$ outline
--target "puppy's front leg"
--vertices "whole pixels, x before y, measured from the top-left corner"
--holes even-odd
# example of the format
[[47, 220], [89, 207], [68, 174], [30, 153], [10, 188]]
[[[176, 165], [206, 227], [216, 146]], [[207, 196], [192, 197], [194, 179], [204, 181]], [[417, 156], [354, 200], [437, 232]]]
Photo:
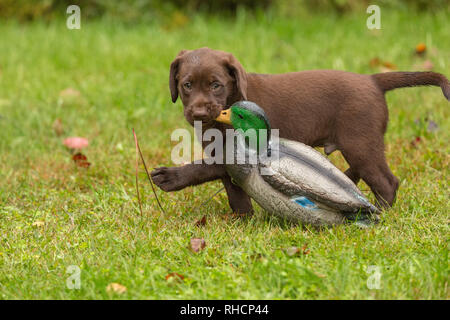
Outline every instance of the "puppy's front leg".
[[196, 164], [191, 163], [180, 167], [160, 167], [155, 169], [151, 172], [151, 176], [154, 183], [164, 191], [168, 192], [171, 191], [177, 191], [189, 186], [192, 186], [222, 178], [227, 176], [224, 165], [218, 164], [204, 164], [206, 163]]
[[222, 178], [222, 181], [226, 190], [228, 197], [229, 204], [233, 212], [233, 213], [244, 214], [251, 214], [253, 211], [251, 200], [249, 196], [238, 186], [232, 183], [230, 176], [226, 175], [226, 176]]
[[188, 186], [191, 186], [218, 179], [222, 179], [226, 192], [227, 192], [229, 204], [234, 213], [252, 213], [253, 210], [250, 198], [240, 187], [232, 183], [231, 179], [225, 171], [225, 166], [220, 164], [191, 164], [193, 163], [179, 167], [162, 167], [154, 169], [151, 173], [151, 176], [154, 183], [163, 190], [167, 192], [180, 190]]

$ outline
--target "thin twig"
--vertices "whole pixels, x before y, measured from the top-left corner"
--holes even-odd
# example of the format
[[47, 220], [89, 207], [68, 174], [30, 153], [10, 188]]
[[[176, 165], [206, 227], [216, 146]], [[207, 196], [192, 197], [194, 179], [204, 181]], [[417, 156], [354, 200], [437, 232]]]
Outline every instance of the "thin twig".
[[139, 206], [139, 208], [141, 216], [143, 216], [142, 206], [140, 197], [138, 179], [138, 166], [139, 162], [138, 149], [138, 142], [133, 128], [133, 133], [135, 140], [136, 157], [135, 166], [135, 171], [136, 185], [136, 189]]
[[214, 193], [211, 197], [199, 205], [194, 207], [194, 208], [191, 209], [193, 210], [198, 209], [205, 205], [206, 204], [211, 200], [219, 193], [224, 190], [224, 187], [221, 188]]
[[147, 176], [158, 204], [163, 214], [165, 214], [165, 211], [162, 206], [160, 202], [156, 193], [156, 192], [153, 181], [152, 180], [149, 173], [144, 159], [140, 148], [139, 145], [137, 137], [135, 132], [133, 128], [133, 133], [135, 141], [137, 151], [138, 151], [145, 169]]

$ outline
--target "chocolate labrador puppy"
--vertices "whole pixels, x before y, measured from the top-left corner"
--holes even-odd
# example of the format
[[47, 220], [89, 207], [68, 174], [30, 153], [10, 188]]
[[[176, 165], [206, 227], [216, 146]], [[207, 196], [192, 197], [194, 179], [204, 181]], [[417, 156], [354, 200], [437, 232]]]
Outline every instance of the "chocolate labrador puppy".
[[[170, 66], [170, 89], [173, 103], [180, 96], [184, 106], [184, 116], [192, 126], [194, 120], [202, 121], [204, 130], [214, 127], [224, 130], [223, 125], [214, 121], [224, 106], [229, 106], [238, 100], [251, 100], [263, 108], [273, 128], [279, 128], [280, 137], [299, 141], [313, 147], [324, 147], [327, 155], [339, 149], [350, 166], [345, 174], [356, 184], [361, 178], [367, 183], [375, 195], [379, 205], [387, 207], [393, 204], [399, 183], [387, 165], [384, 152], [384, 135], [388, 121], [388, 111], [384, 94], [388, 91], [396, 88], [426, 85], [440, 86], [446, 98], [450, 101], [450, 83], [444, 75], [432, 72], [394, 72], [366, 75], [330, 70], [315, 70], [273, 75], [246, 73], [242, 66], [232, 54], [207, 48], [180, 52]], [[223, 165], [216, 164], [212, 165], [194, 163], [178, 167], [159, 167], [151, 173], [154, 182], [164, 191], [173, 191], [217, 179], [222, 179], [233, 211], [239, 213], [248, 213], [252, 211], [251, 201], [242, 189], [232, 183]]]

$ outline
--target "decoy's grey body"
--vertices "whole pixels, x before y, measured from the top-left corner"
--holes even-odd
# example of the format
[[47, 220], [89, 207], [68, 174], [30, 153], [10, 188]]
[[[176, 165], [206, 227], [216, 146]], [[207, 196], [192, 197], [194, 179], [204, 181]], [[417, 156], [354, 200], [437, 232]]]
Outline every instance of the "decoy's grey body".
[[[378, 221], [378, 209], [370, 203], [351, 180], [320, 153], [311, 147], [299, 142], [279, 138], [279, 145], [274, 141], [269, 140], [269, 149], [260, 153], [256, 164], [249, 164], [247, 160], [246, 164], [226, 164], [227, 172], [237, 184], [264, 209], [269, 212], [292, 221], [318, 226], [329, 226], [357, 220], [358, 225], [366, 226]], [[241, 111], [244, 116], [250, 111], [254, 116], [262, 118], [266, 123], [269, 130], [270, 126], [262, 110], [255, 103], [244, 101], [235, 104], [216, 120], [232, 124], [235, 129], [239, 126], [245, 126], [241, 115], [233, 117], [233, 113], [237, 113]], [[239, 147], [235, 139], [234, 158], [238, 157]], [[253, 151], [246, 146], [245, 151], [246, 156]]]

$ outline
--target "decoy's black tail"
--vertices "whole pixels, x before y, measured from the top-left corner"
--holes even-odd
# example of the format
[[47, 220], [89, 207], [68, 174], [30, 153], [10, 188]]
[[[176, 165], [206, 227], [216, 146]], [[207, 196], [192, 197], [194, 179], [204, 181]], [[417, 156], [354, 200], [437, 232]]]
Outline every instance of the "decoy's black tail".
[[348, 223], [356, 224], [362, 226], [366, 227], [375, 225], [379, 223], [379, 215], [376, 213], [370, 212], [372, 211], [364, 210], [366, 211], [362, 211], [350, 213], [345, 213], [345, 217]]

